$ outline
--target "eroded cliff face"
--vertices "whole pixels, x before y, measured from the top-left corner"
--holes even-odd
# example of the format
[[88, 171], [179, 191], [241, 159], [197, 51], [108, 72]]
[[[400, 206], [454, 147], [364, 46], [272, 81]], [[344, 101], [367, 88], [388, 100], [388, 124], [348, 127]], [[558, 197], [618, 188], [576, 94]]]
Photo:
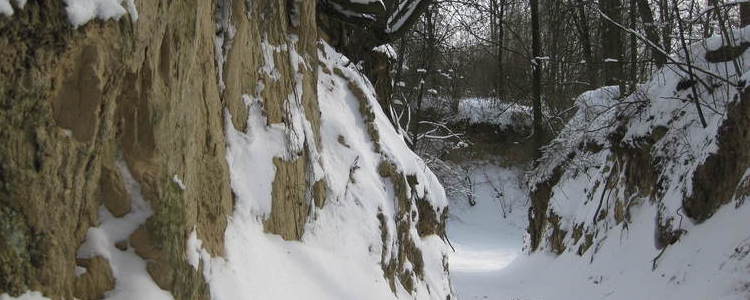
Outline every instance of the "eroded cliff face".
[[[104, 286], [95, 291], [76, 290], [76, 253], [90, 227], [98, 225], [98, 209], [102, 203], [117, 217], [130, 212], [130, 197], [115, 162], [123, 159], [141, 187], [142, 193], [155, 211], [126, 247], [132, 247], [151, 259], [149, 269], [152, 276], [163, 288], [175, 291], [177, 298], [201, 297], [208, 294], [198, 274], [189, 270], [183, 258], [186, 232], [195, 226], [205, 235], [206, 247], [218, 255], [222, 253], [226, 216], [233, 207], [228, 181], [215, 179], [228, 177], [225, 155], [222, 98], [216, 82], [216, 68], [213, 59], [214, 13], [213, 3], [200, 1], [175, 3], [139, 2], [140, 19], [137, 23], [123, 17], [117, 22], [94, 21], [76, 30], [67, 23], [63, 2], [30, 3], [12, 17], [2, 17], [2, 108], [2, 199], [5, 245], [2, 249], [2, 290], [14, 294], [30, 289], [65, 298], [98, 298], [107, 290]], [[193, 188], [182, 190], [172, 179], [176, 176]], [[92, 277], [112, 277], [93, 273]]]
[[[605, 87], [582, 94], [577, 100], [578, 112], [546, 149], [535, 170], [530, 175], [532, 206], [529, 212], [529, 247], [531, 251], [551, 251], [570, 264], [553, 264], [571, 268], [576, 261], [591, 274], [601, 274], [608, 282], [596, 281], [604, 290], [618, 283], [612, 298], [636, 297], [627, 293], [629, 282], [636, 282], [647, 291], [661, 290], [670, 291], [668, 297], [683, 298], [741, 299], [748, 296], [747, 280], [750, 269], [748, 230], [750, 212], [746, 203], [750, 178], [750, 136], [748, 132], [750, 93], [746, 83], [749, 52], [730, 50], [746, 42], [748, 30], [736, 29], [733, 42], [717, 36], [691, 46], [689, 50], [696, 67], [724, 76], [701, 74], [692, 80], [682, 71], [665, 68], [654, 73], [653, 78], [629, 96], [619, 99], [618, 87]], [[700, 101], [707, 125], [700, 123], [694, 100]], [[719, 72], [731, 66], [733, 71]]]
[[[248, 1], [136, 1], [137, 19], [125, 16], [111, 21], [93, 20], [75, 29], [68, 23], [64, 1], [29, 2], [10, 16], [0, 16], [0, 255], [0, 294], [18, 295], [32, 289], [54, 299], [99, 299], [119, 283], [114, 260], [131, 252], [146, 262], [146, 271], [156, 285], [178, 299], [209, 299], [212, 293], [205, 279], [206, 271], [187, 260], [186, 247], [194, 231], [209, 257], [225, 256], [225, 231], [235, 208], [236, 188], [229, 183], [232, 172], [227, 162], [227, 129], [249, 132], [251, 98], [262, 102], [266, 125], [287, 127], [285, 155], [274, 157], [270, 213], [258, 215], [265, 231], [289, 240], [300, 240], [314, 219], [312, 211], [324, 210], [335, 197], [325, 174], [335, 167], [321, 162], [321, 108], [319, 101], [319, 52], [323, 48], [318, 31], [315, 1], [260, 0]], [[381, 175], [397, 187], [391, 196], [404, 202], [391, 214], [369, 216], [380, 223], [383, 237], [381, 265], [394, 293], [403, 286], [409, 293], [416, 290], [414, 281], [425, 282], [420, 248], [410, 240], [443, 234], [445, 208], [436, 202], [416, 204], [429, 197], [415, 191], [431, 183], [396, 166]], [[391, 142], [377, 140], [378, 127], [367, 131], [375, 145]], [[127, 223], [120, 232], [111, 231], [117, 222]], [[447, 279], [440, 286], [432, 289], [446, 290]], [[408, 234], [419, 226], [419, 235]], [[388, 229], [398, 222], [398, 230]]]

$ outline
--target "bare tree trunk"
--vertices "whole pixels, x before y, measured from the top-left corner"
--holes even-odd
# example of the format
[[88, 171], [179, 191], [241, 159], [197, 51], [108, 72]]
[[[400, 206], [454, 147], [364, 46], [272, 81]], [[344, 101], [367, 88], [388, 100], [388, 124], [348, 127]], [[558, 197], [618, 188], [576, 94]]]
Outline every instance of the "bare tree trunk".
[[[604, 83], [607, 85], [623, 85], [623, 70], [622, 66], [623, 54], [623, 45], [622, 34], [618, 26], [608, 20], [603, 19], [601, 38], [602, 40], [602, 57], [604, 60]], [[618, 24], [622, 24], [622, 18], [621, 13], [622, 5], [621, 0], [601, 0], [600, 4], [602, 12]], [[624, 92], [621, 88], [621, 93]]]
[[576, 14], [573, 16], [577, 27], [580, 40], [582, 53], [587, 67], [587, 77], [591, 88], [598, 86], [598, 72], [597, 65], [594, 61], [592, 53], [592, 47], [588, 17], [583, 0], [576, 0]]
[[[724, 39], [724, 44], [730, 46], [734, 45], [734, 38], [733, 33], [730, 29], [727, 23], [728, 16], [723, 13], [721, 9], [715, 9], [714, 11], [720, 31]], [[741, 74], [742, 72], [741, 68], [737, 60], [732, 60], [733, 67], [734, 67], [737, 74]], [[718, 4], [718, 0], [713, 3]]]
[[539, 13], [538, 0], [530, 0], [531, 12], [532, 48], [532, 83], [533, 105], [533, 112], [534, 134], [538, 153], [543, 141], [543, 120], [541, 100], [541, 63], [539, 60], [541, 47], [540, 42]]
[[673, 21], [673, 15], [670, 10], [668, 0], [660, 0], [659, 5], [660, 14], [660, 18], [662, 29], [661, 36], [662, 34], [662, 42], [663, 50], [667, 53], [671, 53], [672, 47], [672, 37]]
[[[630, 77], [629, 92], [633, 92], [637, 89], [638, 75], [637, 61], [638, 55], [638, 48], [637, 39], [635, 34], [630, 34]], [[630, 0], [629, 10], [630, 21], [630, 25], [633, 29], [637, 28], [636, 24], [637, 16], [636, 0]]]
[[741, 27], [745, 26], [750, 25], [750, 3], [746, 2], [742, 2], [741, 4], [740, 2], [740, 17]]
[[413, 133], [413, 139], [412, 150], [417, 151], [420, 139], [419, 134], [421, 134], [421, 122], [423, 119], [423, 112], [422, 108], [424, 95], [427, 89], [426, 85], [430, 78], [434, 67], [434, 56], [436, 45], [435, 21], [433, 17], [434, 7], [429, 6], [424, 14], [425, 24], [425, 42], [423, 46], [424, 61], [423, 64], [425, 71], [420, 78], [420, 85], [417, 97], [416, 109], [414, 114]]
[[[703, 24], [703, 37], [706, 38], [710, 37], [713, 33], [713, 29], [711, 25], [711, 16], [713, 12], [713, 10], [709, 10], [704, 17], [705, 20]], [[716, 0], [707, 0], [707, 6], [710, 7], [715, 6]]]
[[561, 71], [560, 55], [560, 41], [564, 39], [561, 29], [564, 26], [560, 14], [562, 1], [546, 1], [544, 4], [547, 28], [546, 44], [548, 48], [545, 56], [549, 57], [546, 74], [542, 73], [542, 77], [546, 79], [545, 89], [547, 93], [546, 101], [550, 108], [561, 109], [563, 105], [561, 100], [565, 99], [561, 90], [561, 82], [563, 82]]
[[[407, 40], [404, 36], [398, 39], [399, 45], [397, 49], [397, 60], [395, 70], [394, 80], [395, 86], [392, 92], [391, 99], [389, 99], [389, 103], [393, 103], [392, 101], [396, 90], [400, 89], [398, 83], [403, 80], [403, 71], [405, 62], [404, 58], [406, 55], [406, 42]], [[408, 124], [402, 122], [399, 124], [397, 124], [397, 127], [408, 128]], [[404, 98], [402, 93], [400, 100], [406, 103], [407, 99]], [[398, 122], [398, 120], [391, 119], [392, 122]]]
[[[695, 81], [695, 75], [693, 69], [692, 61], [686, 40], [685, 31], [684, 25], [682, 21], [679, 17], [678, 6], [676, 0], [673, 0], [675, 12], [675, 15], [678, 16], [677, 20], [679, 35], [679, 40], [685, 55], [685, 61], [687, 65], [689, 75], [691, 81]], [[707, 127], [707, 123], [703, 113], [695, 84], [691, 85], [692, 94], [691, 97], [696, 107], [699, 117], [701, 123], [704, 129]]]
[[504, 24], [505, 4], [505, 0], [492, 0], [500, 2], [495, 6], [499, 9], [496, 15], [496, 27], [497, 59], [497, 86], [496, 91], [498, 99], [503, 99], [505, 92], [505, 75], [503, 62], [504, 34]]
[[[659, 45], [663, 43], [660, 42], [659, 34], [656, 27], [653, 13], [649, 4], [649, 0], [636, 0], [641, 20], [644, 24], [645, 31], [647, 39], [655, 45]], [[651, 48], [652, 57], [657, 67], [662, 67], [666, 63], [667, 59], [662, 52], [657, 49]]]

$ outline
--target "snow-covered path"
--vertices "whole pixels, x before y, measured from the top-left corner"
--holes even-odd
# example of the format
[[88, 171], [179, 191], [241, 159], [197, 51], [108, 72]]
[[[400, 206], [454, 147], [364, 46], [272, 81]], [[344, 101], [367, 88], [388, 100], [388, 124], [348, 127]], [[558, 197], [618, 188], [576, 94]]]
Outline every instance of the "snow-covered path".
[[[543, 252], [529, 256], [522, 251], [528, 206], [526, 191], [519, 183], [520, 170], [483, 163], [475, 166], [472, 172], [477, 204], [471, 207], [464, 201], [451, 201], [451, 215], [448, 221], [448, 235], [456, 251], [450, 256], [450, 267], [453, 289], [458, 300], [552, 300], [605, 299], [609, 300], [652, 299], [683, 299], [698, 300], [711, 299], [742, 300], [749, 299], [750, 291], [747, 274], [750, 266], [747, 262], [750, 244], [746, 229], [750, 227], [750, 205], [722, 207], [713, 218], [695, 228], [661, 258], [658, 270], [652, 270], [652, 262], [658, 251], [653, 245], [655, 209], [645, 204], [631, 209], [633, 220], [628, 230], [612, 233], [611, 243], [602, 243], [594, 258], [590, 252], [583, 257], [571, 252], [558, 256]], [[502, 215], [501, 203], [513, 209], [505, 219]], [[503, 193], [498, 199], [496, 189]]]
[[[498, 284], [505, 268], [520, 254], [523, 243], [523, 233], [526, 223], [526, 214], [528, 205], [527, 196], [520, 184], [520, 170], [512, 168], [504, 168], [487, 163], [483, 163], [474, 167], [471, 172], [474, 185], [476, 205], [472, 207], [465, 203], [453, 202], [448, 227], [448, 235], [456, 251], [450, 258], [450, 268], [453, 287], [459, 300], [484, 299], [505, 299], [502, 289]], [[506, 206], [506, 218], [503, 218], [502, 206]], [[502, 194], [498, 198], [498, 191]]]

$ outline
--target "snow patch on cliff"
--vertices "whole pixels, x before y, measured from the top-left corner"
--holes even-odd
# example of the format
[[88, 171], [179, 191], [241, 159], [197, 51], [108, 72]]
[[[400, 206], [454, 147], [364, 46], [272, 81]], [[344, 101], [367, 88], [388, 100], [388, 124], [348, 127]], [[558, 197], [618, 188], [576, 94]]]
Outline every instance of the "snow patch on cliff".
[[[10, 2], [10, 0], [0, 0], [0, 14], [4, 14], [7, 16], [11, 16], [15, 13], [14, 12], [13, 8]], [[22, 10], [26, 3], [26, 0], [15, 0], [17, 6]]]
[[121, 241], [128, 240], [129, 236], [153, 214], [150, 206], [143, 197], [140, 185], [133, 177], [125, 161], [121, 159], [116, 162], [119, 171], [125, 183], [125, 188], [132, 202], [131, 212], [120, 218], [114, 217], [103, 205], [99, 210], [100, 226], [89, 228], [85, 241], [78, 250], [77, 257], [82, 258], [90, 258], [101, 256], [109, 261], [115, 280], [115, 289], [107, 292], [105, 300], [147, 299], [160, 300], [169, 300], [174, 299], [170, 293], [159, 288], [151, 278], [146, 269], [146, 261], [135, 253], [134, 249], [130, 247], [124, 251], [117, 248], [115, 244]]
[[66, 4], [66, 10], [70, 23], [76, 28], [87, 23], [96, 18], [106, 21], [112, 19], [117, 20], [128, 12], [132, 21], [138, 20], [138, 13], [133, 0], [124, 0], [125, 8], [122, 4], [123, 0], [63, 0]]
[[[334, 67], [345, 68], [346, 60], [327, 45], [323, 45], [320, 57], [322, 65], [318, 73], [318, 99], [321, 113], [320, 146], [315, 146], [315, 137], [302, 102], [302, 68], [311, 68], [306, 58], [296, 53], [294, 37], [290, 37], [288, 46], [265, 46], [265, 67], [258, 70], [273, 78], [275, 66], [274, 53], [287, 51], [296, 74], [295, 94], [289, 96], [286, 113], [290, 115], [285, 124], [268, 124], [263, 107], [264, 100], [257, 96], [243, 96], [249, 110], [247, 132], [238, 131], [233, 126], [228, 112], [226, 120], [228, 147], [227, 160], [230, 168], [231, 184], [236, 197], [235, 210], [225, 233], [226, 257], [211, 257], [203, 248], [194, 230], [187, 242], [188, 263], [201, 270], [211, 288], [211, 299], [415, 299], [445, 299], [450, 292], [447, 274], [442, 268], [446, 244], [437, 236], [419, 237], [414, 227], [408, 232], [422, 252], [424, 263], [424, 279], [417, 282], [411, 294], [399, 283], [394, 294], [384, 276], [380, 260], [391, 255], [394, 245], [383, 243], [378, 213], [382, 213], [387, 221], [386, 226], [395, 233], [396, 200], [393, 186], [379, 175], [377, 169], [383, 159], [371, 139], [359, 108], [359, 100], [349, 88], [347, 79], [322, 71]], [[319, 208], [310, 200], [311, 213], [300, 241], [285, 241], [279, 236], [264, 232], [263, 221], [271, 212], [272, 204], [271, 190], [276, 171], [273, 158], [294, 159], [304, 149], [313, 163], [313, 180], [324, 179], [328, 188], [325, 207]], [[368, 100], [374, 111], [383, 153], [398, 164], [398, 168], [416, 176], [420, 183], [413, 192], [429, 199], [435, 208], [443, 208], [446, 202], [444, 193], [437, 180], [390, 125], [375, 101], [371, 85], [352, 70], [347, 70], [347, 78], [354, 78], [368, 93]]]
[[0, 294], [0, 300], [51, 300], [48, 298], [43, 296], [40, 292], [34, 291], [28, 291], [16, 297], [9, 296], [7, 293]]
[[[125, 14], [129, 14], [133, 22], [138, 20], [138, 12], [135, 4], [135, 0], [63, 0], [66, 5], [66, 12], [70, 23], [76, 28], [83, 25], [96, 18], [105, 21], [112, 19], [117, 20]], [[15, 12], [9, 0], [0, 0], [0, 13], [11, 17]], [[27, 0], [15, 0], [17, 8], [22, 9], [25, 7]]]

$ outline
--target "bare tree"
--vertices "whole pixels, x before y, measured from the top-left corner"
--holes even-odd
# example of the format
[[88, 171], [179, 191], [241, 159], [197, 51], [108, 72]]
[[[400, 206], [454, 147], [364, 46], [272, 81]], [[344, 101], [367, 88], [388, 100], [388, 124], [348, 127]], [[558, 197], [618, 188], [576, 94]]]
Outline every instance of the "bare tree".
[[321, 22], [322, 27], [329, 32], [333, 31], [342, 32], [334, 35], [341, 38], [335, 46], [353, 58], [358, 58], [368, 51], [377, 46], [391, 42], [409, 31], [412, 25], [417, 22], [422, 14], [434, 0], [387, 0], [367, 2], [352, 0], [318, 0], [318, 6], [323, 15], [336, 21], [336, 23], [326, 19]]
[[588, 14], [586, 10], [586, 6], [583, 0], [575, 0], [575, 14], [573, 15], [580, 41], [580, 46], [583, 57], [583, 60], [587, 67], [587, 76], [589, 87], [596, 87], [598, 84], [598, 74], [597, 65], [593, 58], [592, 51], [591, 33]]
[[540, 39], [539, 16], [539, 6], [537, 0], [530, 0], [531, 12], [531, 23], [532, 45], [532, 57], [531, 61], [532, 69], [532, 86], [533, 115], [534, 133], [538, 146], [541, 146], [543, 139], [543, 119], [541, 97], [541, 69], [540, 52], [541, 48]]
[[750, 25], [750, 3], [746, 2], [739, 3], [740, 7], [740, 26], [744, 27], [745, 26]]
[[[660, 41], [659, 35], [652, 10], [648, 0], [636, 0], [641, 21], [642, 21], [644, 25], [644, 29], [647, 39], [652, 43], [656, 45], [660, 45]], [[652, 57], [657, 67], [661, 67], [666, 63], [667, 59], [665, 55], [657, 49], [651, 48]]]
[[[604, 60], [604, 69], [603, 78], [606, 85], [623, 85], [623, 49], [622, 32], [617, 26], [608, 20], [602, 20], [602, 30], [601, 34], [602, 52], [602, 56]], [[622, 5], [621, 0], [600, 0], [601, 12], [617, 23], [622, 23]]]

